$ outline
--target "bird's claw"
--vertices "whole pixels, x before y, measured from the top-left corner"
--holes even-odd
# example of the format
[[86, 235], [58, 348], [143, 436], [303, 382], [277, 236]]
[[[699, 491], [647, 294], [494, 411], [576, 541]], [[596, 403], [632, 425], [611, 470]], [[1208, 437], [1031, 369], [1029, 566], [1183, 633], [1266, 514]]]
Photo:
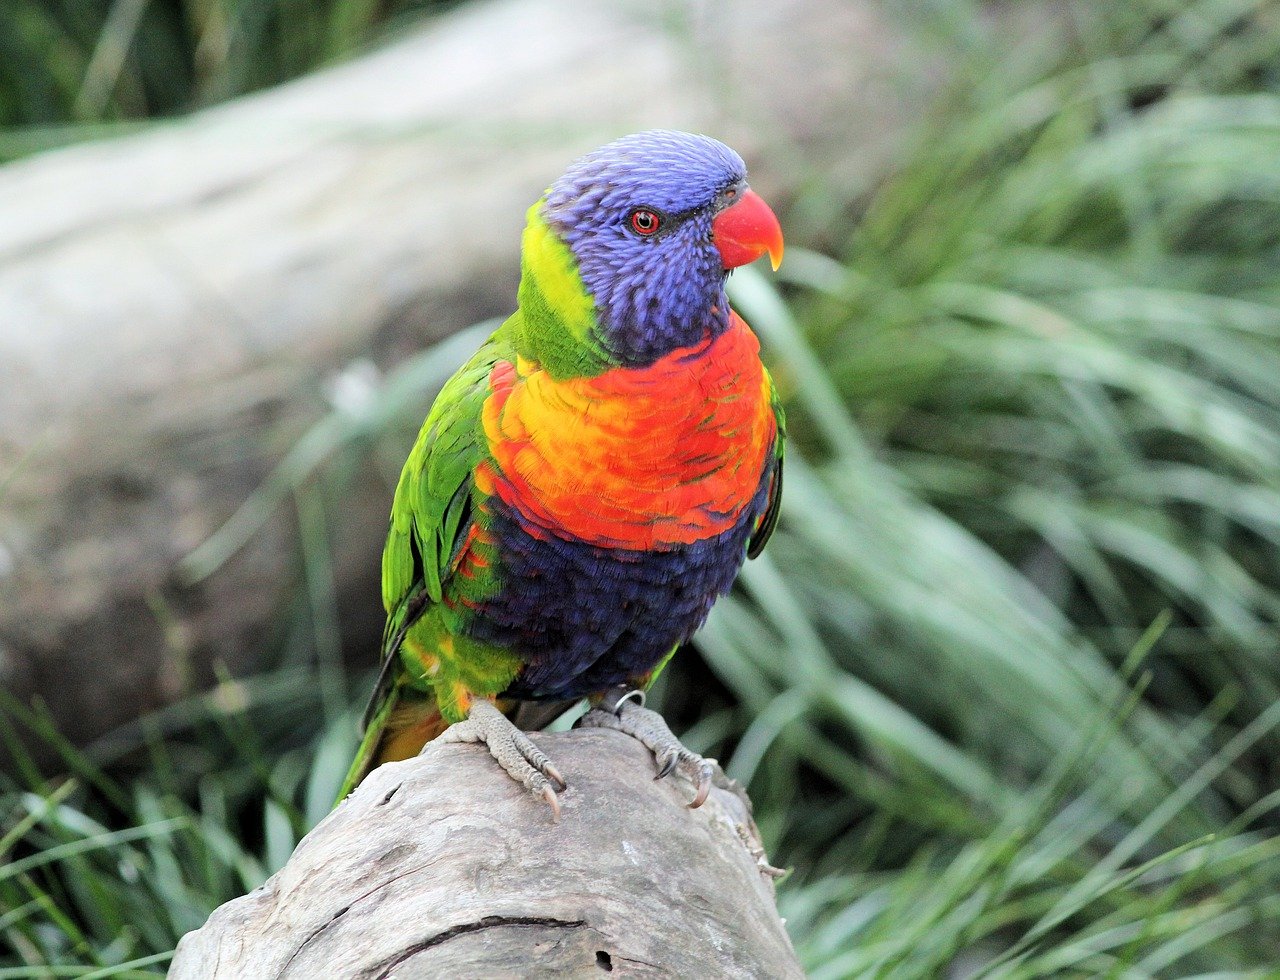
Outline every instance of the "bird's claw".
[[713, 778], [713, 769], [710, 761], [703, 759], [699, 759], [699, 766], [698, 777], [696, 781], [696, 791], [694, 799], [688, 805], [691, 810], [701, 807], [705, 802], [712, 786]]
[[644, 706], [643, 692], [615, 690], [606, 694], [599, 705], [587, 713], [579, 722], [580, 727], [611, 728], [632, 736], [653, 752], [657, 771], [654, 780], [660, 780], [678, 771], [695, 785], [695, 796], [688, 805], [691, 809], [702, 806], [710, 792], [714, 770], [712, 762], [704, 759], [683, 746], [670, 730], [665, 721], [658, 713]]
[[549, 784], [542, 789], [542, 797], [552, 810], [552, 817], [553, 823], [558, 823], [561, 815], [561, 809], [558, 797], [556, 792]]
[[567, 782], [554, 765], [549, 762], [549, 760], [542, 766], [542, 772], [557, 785], [558, 790], [562, 792], [566, 790], [568, 786]]
[[655, 761], [659, 766], [658, 772], [655, 776], [655, 781], [667, 777], [670, 773], [674, 771], [679, 760], [679, 755], [675, 751], [662, 754], [655, 754]]
[[654, 780], [665, 778], [677, 769], [696, 786], [694, 799], [687, 805], [691, 809], [696, 809], [704, 804], [711, 789], [713, 777], [713, 768], [711, 762], [687, 750], [667, 754], [665, 760], [659, 755], [660, 768]]
[[528, 735], [518, 729], [497, 707], [487, 700], [476, 700], [467, 719], [448, 727], [435, 741], [467, 743], [483, 742], [492, 756], [508, 775], [527, 789], [531, 794], [544, 800], [552, 809], [553, 822], [558, 822], [561, 810], [556, 789], [567, 790], [567, 782], [545, 753], [534, 744]]

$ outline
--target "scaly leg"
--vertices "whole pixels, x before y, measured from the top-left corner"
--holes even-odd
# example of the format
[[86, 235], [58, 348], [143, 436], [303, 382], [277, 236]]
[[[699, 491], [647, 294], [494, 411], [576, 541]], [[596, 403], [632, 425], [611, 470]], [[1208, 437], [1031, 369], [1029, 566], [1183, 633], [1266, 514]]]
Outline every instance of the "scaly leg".
[[567, 787], [567, 783], [546, 755], [491, 702], [483, 699], [475, 699], [466, 720], [449, 726], [435, 741], [450, 743], [484, 743], [492, 756], [508, 775], [535, 795], [545, 800], [552, 810], [554, 820], [559, 821], [560, 807], [554, 783], [563, 791]]
[[675, 770], [687, 777], [697, 787], [695, 797], [688, 807], [697, 808], [704, 803], [711, 787], [713, 774], [712, 764], [684, 747], [671, 731], [660, 714], [644, 706], [644, 692], [620, 687], [610, 690], [578, 723], [578, 727], [594, 727], [614, 729], [634, 737], [653, 752], [658, 769], [655, 779], [662, 779]]

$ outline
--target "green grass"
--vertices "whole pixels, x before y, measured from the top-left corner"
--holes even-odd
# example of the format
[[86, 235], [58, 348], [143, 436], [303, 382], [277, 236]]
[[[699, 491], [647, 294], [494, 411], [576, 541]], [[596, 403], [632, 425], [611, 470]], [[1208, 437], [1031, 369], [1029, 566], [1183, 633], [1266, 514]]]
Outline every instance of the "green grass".
[[[859, 201], [829, 201], [821, 174], [807, 175], [783, 222], [796, 229], [780, 281], [744, 269], [731, 282], [735, 302], [760, 333], [789, 410], [788, 484], [780, 531], [688, 652], [674, 661], [657, 695], [692, 747], [717, 755], [750, 788], [773, 861], [792, 867], [779, 900], [804, 963], [815, 977], [1084, 977], [1267, 976], [1280, 959], [1280, 871], [1275, 760], [1280, 740], [1280, 156], [1280, 15], [1273, 3], [1077, 3], [1062, 5], [1067, 21], [1009, 51], [994, 46], [966, 4], [910, 4], [901, 11], [962, 61], [953, 93], [925, 119], [888, 179]], [[374, 472], [390, 483], [432, 391], [484, 327], [402, 365], [364, 409], [323, 419], [187, 571], [212, 568], [276, 506], [294, 507], [304, 530], [304, 582], [283, 665], [142, 722], [107, 754], [63, 749], [73, 782], [45, 782], [28, 766], [1, 787], [0, 976], [138, 975], [211, 909], [269, 876], [324, 811], [345, 768], [363, 685], [338, 671], [324, 517], [352, 474]]]
[[143, 120], [175, 115], [286, 81], [319, 66], [336, 62], [415, 16], [448, 8], [457, 0], [8, 0], [0, 6], [0, 160], [71, 142], [132, 130]]

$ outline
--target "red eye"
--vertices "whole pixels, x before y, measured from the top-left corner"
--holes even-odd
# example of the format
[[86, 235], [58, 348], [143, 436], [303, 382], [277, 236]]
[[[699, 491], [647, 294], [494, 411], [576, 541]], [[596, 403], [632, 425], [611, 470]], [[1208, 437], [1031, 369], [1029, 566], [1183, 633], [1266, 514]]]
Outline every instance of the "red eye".
[[641, 208], [632, 212], [630, 220], [631, 225], [635, 232], [644, 236], [652, 235], [659, 229], [660, 223], [659, 216], [652, 210]]

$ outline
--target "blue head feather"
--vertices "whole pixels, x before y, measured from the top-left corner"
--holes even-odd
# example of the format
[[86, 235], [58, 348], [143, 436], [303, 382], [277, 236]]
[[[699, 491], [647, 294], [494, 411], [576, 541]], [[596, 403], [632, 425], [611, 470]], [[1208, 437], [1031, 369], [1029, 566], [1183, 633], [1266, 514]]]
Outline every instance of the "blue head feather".
[[[729, 310], [724, 296], [725, 268], [712, 240], [712, 219], [727, 202], [725, 192], [745, 181], [746, 165], [732, 149], [709, 137], [668, 130], [653, 130], [623, 137], [599, 148], [576, 161], [550, 189], [541, 214], [574, 253], [583, 281], [594, 299], [602, 344], [616, 363], [645, 365], [680, 347], [691, 345], [726, 328]], [[657, 211], [662, 222], [658, 232], [649, 238], [637, 234], [631, 226], [631, 215], [638, 207]]]

